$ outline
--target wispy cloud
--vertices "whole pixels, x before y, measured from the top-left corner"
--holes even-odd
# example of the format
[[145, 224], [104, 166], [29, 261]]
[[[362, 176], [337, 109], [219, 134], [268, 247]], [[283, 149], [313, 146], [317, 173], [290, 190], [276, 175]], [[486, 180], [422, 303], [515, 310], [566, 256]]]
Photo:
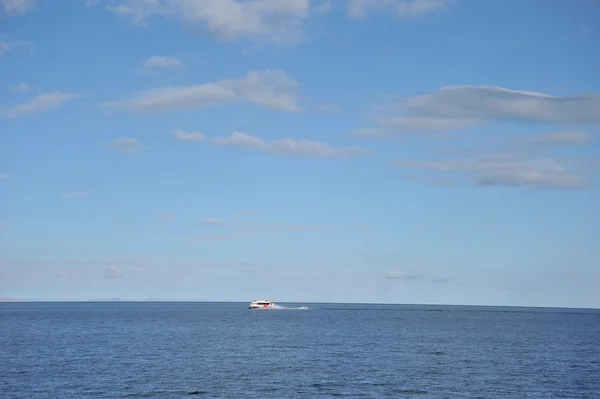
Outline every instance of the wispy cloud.
[[301, 108], [297, 103], [297, 82], [282, 71], [270, 70], [251, 71], [244, 77], [239, 79], [223, 80], [197, 85], [168, 87], [151, 89], [126, 99], [103, 103], [108, 107], [122, 110], [151, 112], [199, 109], [209, 107], [247, 102], [265, 108], [294, 113], [300, 112]]
[[584, 132], [578, 131], [566, 131], [564, 132], [556, 132], [539, 134], [524, 140], [525, 145], [526, 144], [545, 146], [569, 146], [584, 145], [590, 143], [591, 137]]
[[410, 273], [403, 273], [397, 270], [390, 270], [385, 273], [385, 279], [396, 280], [413, 281], [419, 279], [423, 277], [424, 276], [420, 274]]
[[184, 22], [186, 26], [199, 27], [221, 42], [230, 42], [240, 40], [281, 45], [292, 45], [304, 41], [305, 23], [310, 16], [317, 17], [331, 12], [336, 3], [347, 7], [347, 16], [352, 19], [360, 19], [376, 12], [389, 13], [401, 19], [415, 18], [441, 9], [456, 0], [350, 0], [337, 3], [331, 0], [213, 0], [191, 1], [154, 0], [150, 1], [130, 0], [115, 0], [107, 9], [117, 15], [129, 19], [133, 25], [148, 26], [155, 17], [170, 18]]
[[248, 238], [258, 235], [254, 232], [232, 232], [234, 233], [214, 234], [205, 234], [192, 237], [187, 239], [187, 241], [196, 242], [218, 241], [223, 240], [230, 240], [242, 238]]
[[106, 268], [102, 276], [106, 279], [119, 279], [123, 277], [123, 273], [119, 270], [116, 268], [112, 266]]
[[398, 270], [388, 270], [384, 275], [385, 279], [392, 280], [399, 282], [418, 282], [433, 283], [440, 284], [450, 282], [450, 279], [443, 277], [432, 277], [425, 273], [405, 272]]
[[28, 84], [24, 82], [20, 82], [20, 83], [13, 87], [12, 90], [16, 92], [20, 92], [22, 93], [26, 92], [30, 90], [30, 88]]
[[184, 142], [186, 141], [193, 142], [201, 142], [205, 140], [205, 136], [203, 133], [199, 132], [192, 132], [188, 133], [179, 131], [173, 133], [173, 136], [176, 140]]
[[216, 218], [209, 217], [202, 219], [200, 222], [201, 225], [221, 225], [226, 223], [226, 221], [222, 219]]
[[0, 227], [4, 227], [9, 225], [10, 224], [6, 221], [0, 220]]
[[[469, 138], [470, 147], [456, 148], [439, 148], [431, 152], [430, 156], [417, 159], [400, 159], [394, 164], [405, 171], [417, 175], [434, 184], [458, 185], [465, 180], [479, 187], [488, 186], [523, 187], [542, 189], [579, 189], [591, 187], [594, 175], [600, 172], [600, 165], [594, 164], [586, 153], [593, 151], [593, 137], [582, 131], [558, 131], [535, 134], [508, 134], [482, 135], [477, 139]], [[454, 136], [449, 142], [457, 141], [463, 134]], [[582, 147], [575, 152], [570, 148], [574, 146]], [[440, 153], [446, 154], [440, 157]]]
[[428, 162], [405, 160], [396, 161], [396, 165], [402, 168], [415, 169], [446, 173], [459, 173], [478, 186], [498, 186], [567, 189], [578, 189], [588, 187], [590, 183], [583, 171], [572, 170], [558, 159], [538, 157], [524, 157], [520, 154], [500, 153], [484, 155], [476, 158], [466, 159], [446, 159]]
[[87, 192], [68, 192], [60, 194], [60, 197], [64, 199], [77, 198], [89, 197], [91, 194]]
[[296, 43], [302, 39], [303, 21], [309, 14], [310, 0], [224, 0], [178, 1], [156, 0], [150, 1], [128, 0], [118, 0], [115, 5], [108, 6], [108, 10], [127, 18], [135, 25], [148, 25], [153, 17], [159, 16], [178, 19], [192, 26], [198, 26], [207, 31], [221, 41], [228, 42], [243, 39], [281, 44], [291, 44]]
[[455, 0], [349, 0], [348, 5], [348, 16], [351, 18], [363, 18], [374, 12], [388, 12], [400, 18], [412, 18], [419, 17], [432, 12], [437, 11], [443, 8]]
[[150, 147], [143, 146], [140, 140], [136, 138], [115, 138], [105, 145], [105, 146], [116, 149], [122, 152], [128, 154], [132, 154], [144, 150], [148, 149]]
[[0, 56], [9, 51], [10, 50], [21, 47], [33, 47], [33, 43], [31, 41], [19, 40], [11, 40], [9, 36], [5, 35], [0, 35]]
[[181, 141], [205, 141], [211, 144], [219, 146], [234, 147], [255, 151], [271, 153], [286, 156], [309, 157], [334, 157], [342, 158], [362, 156], [369, 154], [366, 150], [354, 147], [336, 148], [324, 143], [302, 139], [303, 140], [297, 140], [289, 138], [285, 138], [269, 141], [241, 132], [234, 132], [230, 137], [217, 137], [206, 139], [204, 136], [197, 133], [191, 134], [179, 133], [175, 133], [175, 138]]
[[10, 107], [0, 106], [0, 118], [15, 118], [27, 116], [51, 110], [56, 108], [60, 108], [67, 101], [83, 97], [83, 95], [75, 93], [52, 92], [40, 95], [31, 99], [29, 102], [15, 105]]
[[184, 64], [176, 58], [172, 57], [155, 55], [145, 60], [143, 64], [143, 68], [148, 69], [170, 69], [183, 68]]
[[10, 175], [6, 173], [0, 173], [0, 179], [6, 179], [10, 178]]
[[200, 224], [207, 227], [216, 226], [220, 226], [226, 228], [231, 231], [224, 233], [213, 234], [215, 233], [197, 235], [186, 240], [196, 242], [202, 242], [220, 240], [229, 240], [256, 237], [268, 234], [272, 234], [292, 232], [328, 230], [335, 229], [334, 225], [286, 224], [277, 224], [254, 222], [250, 222], [242, 220], [229, 220], [211, 217], [201, 219]]
[[36, 0], [2, 0], [3, 8], [7, 13], [22, 14], [27, 12], [36, 7]]
[[566, 96], [556, 96], [537, 92], [513, 90], [500, 87], [482, 86], [452, 86], [442, 88], [435, 92], [402, 99], [382, 108], [383, 113], [376, 118], [377, 129], [388, 134], [394, 133], [429, 132], [460, 129], [486, 123], [503, 121], [536, 124], [600, 124], [600, 94], [595, 93]]
[[142, 257], [136, 260], [113, 258], [83, 259], [4, 259], [0, 258], [0, 266], [4, 267], [9, 266], [52, 266], [64, 268], [69, 267], [80, 268], [84, 266], [93, 269], [99, 267], [114, 268], [120, 271], [130, 271], [153, 268], [168, 268], [173, 266], [184, 267], [221, 266], [227, 264], [224, 262], [219, 262], [191, 260], [179, 260], [172, 258], [157, 259], [157, 256], [153, 255], [151, 260], [147, 260], [151, 256]]
[[303, 225], [281, 224], [276, 225], [267, 226], [267, 228], [272, 230], [285, 232], [286, 231], [308, 231], [325, 230], [329, 230], [334, 228], [334, 226], [326, 225]]

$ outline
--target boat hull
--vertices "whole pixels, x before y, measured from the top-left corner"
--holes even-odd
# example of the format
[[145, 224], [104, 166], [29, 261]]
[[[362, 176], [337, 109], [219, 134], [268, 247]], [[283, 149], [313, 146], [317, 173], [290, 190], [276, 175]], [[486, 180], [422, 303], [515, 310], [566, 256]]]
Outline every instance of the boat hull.
[[271, 309], [275, 307], [274, 303], [270, 301], [254, 301], [249, 305], [248, 309]]

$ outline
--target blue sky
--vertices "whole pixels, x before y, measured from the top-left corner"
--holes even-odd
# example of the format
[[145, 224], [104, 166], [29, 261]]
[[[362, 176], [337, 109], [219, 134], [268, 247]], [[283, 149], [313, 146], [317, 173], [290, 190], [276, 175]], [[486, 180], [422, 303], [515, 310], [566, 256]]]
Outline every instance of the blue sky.
[[600, 198], [599, 194], [600, 56], [600, 2], [589, 0], [526, 0], [497, 2], [474, 0], [110, 0], [100, 1], [0, 0], [0, 297], [6, 299], [145, 299], [248, 300], [264, 297], [276, 300], [600, 307]]

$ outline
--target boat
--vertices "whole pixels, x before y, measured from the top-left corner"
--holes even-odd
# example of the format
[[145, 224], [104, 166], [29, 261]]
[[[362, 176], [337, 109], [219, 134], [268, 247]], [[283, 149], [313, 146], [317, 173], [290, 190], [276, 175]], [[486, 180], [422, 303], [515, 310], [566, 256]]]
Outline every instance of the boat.
[[273, 308], [275, 307], [275, 303], [273, 301], [267, 300], [254, 300], [249, 304], [249, 309], [266, 309]]

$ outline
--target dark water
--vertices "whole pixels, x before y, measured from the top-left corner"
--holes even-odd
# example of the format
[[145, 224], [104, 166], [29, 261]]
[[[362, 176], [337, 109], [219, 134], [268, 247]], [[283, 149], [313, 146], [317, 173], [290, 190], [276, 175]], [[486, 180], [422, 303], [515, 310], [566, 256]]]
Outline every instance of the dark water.
[[286, 398], [600, 398], [600, 311], [548, 309], [311, 304], [309, 310], [248, 310], [245, 303], [0, 303], [0, 398], [13, 398]]

